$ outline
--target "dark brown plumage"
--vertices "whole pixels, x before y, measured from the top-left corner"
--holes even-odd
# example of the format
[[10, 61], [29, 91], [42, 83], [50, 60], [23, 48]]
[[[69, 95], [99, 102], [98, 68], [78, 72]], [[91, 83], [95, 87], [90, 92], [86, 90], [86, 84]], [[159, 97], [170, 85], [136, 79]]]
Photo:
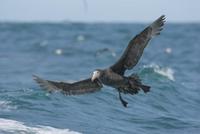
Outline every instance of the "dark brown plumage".
[[120, 101], [122, 102], [123, 106], [127, 107], [127, 102], [122, 99], [121, 93], [135, 95], [133, 94], [137, 94], [140, 90], [142, 90], [146, 93], [150, 91], [150, 86], [143, 85], [140, 79], [137, 75], [124, 76], [124, 74], [127, 69], [129, 70], [133, 68], [138, 62], [142, 55], [145, 47], [146, 47], [148, 43], [154, 36], [159, 35], [161, 30], [163, 29], [165, 17], [166, 16], [162, 15], [150, 25], [144, 29], [141, 33], [137, 35], [129, 42], [128, 46], [119, 60], [114, 64], [110, 67], [102, 70], [100, 69], [95, 70], [91, 78], [73, 83], [59, 82], [44, 80], [36, 76], [34, 76], [34, 80], [43, 88], [50, 92], [53, 91], [58, 90], [62, 92], [67, 95], [76, 95], [98, 91], [105, 85], [110, 86], [118, 90]]
[[138, 62], [143, 53], [143, 51], [146, 46], [152, 37], [153, 37], [160, 34], [160, 32], [163, 28], [165, 17], [163, 14], [161, 17], [160, 17], [149, 26], [143, 30], [140, 34], [136, 35], [129, 43], [128, 46], [125, 51], [121, 57], [115, 64], [111, 66], [111, 69], [115, 72], [121, 75], [124, 75], [124, 73], [126, 70], [127, 69], [132, 69]]
[[97, 80], [93, 82], [92, 83], [91, 78], [76, 82], [72, 83], [60, 82], [51, 81], [42, 79], [37, 76], [33, 75], [35, 81], [43, 88], [50, 92], [57, 90], [59, 90], [65, 94], [66, 95], [77, 95], [87, 93], [91, 93], [97, 91], [98, 91], [104, 86], [99, 82], [97, 82]]

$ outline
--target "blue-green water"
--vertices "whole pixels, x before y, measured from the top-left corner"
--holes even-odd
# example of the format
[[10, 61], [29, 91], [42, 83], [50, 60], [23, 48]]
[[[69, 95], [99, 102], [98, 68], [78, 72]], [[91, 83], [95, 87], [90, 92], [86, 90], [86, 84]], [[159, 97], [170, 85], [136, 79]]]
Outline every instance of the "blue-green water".
[[145, 50], [142, 58], [137, 66], [132, 70], [127, 72], [127, 75], [134, 72], [139, 74], [144, 83], [151, 86], [151, 91], [147, 94], [141, 93], [135, 96], [127, 95], [123, 95], [124, 99], [129, 102], [128, 108], [124, 108], [119, 101], [117, 92], [113, 89], [109, 87], [104, 87], [101, 91], [96, 93], [78, 96], [65, 96], [60, 93], [49, 94], [42, 90], [32, 79], [32, 73], [46, 79], [57, 80], [72, 81], [90, 77], [92, 71], [97, 68], [104, 68], [110, 66], [119, 58], [130, 39], [144, 28], [145, 24], [84, 24], [80, 23], [58, 24], [38, 23], [34, 24], [2, 23], [0, 25], [0, 133], [34, 133], [38, 134], [53, 133], [67, 134], [72, 133], [95, 134], [106, 134], [110, 133], [117, 134], [166, 134], [170, 133], [179, 134], [187, 133], [198, 134], [200, 131], [200, 72], [200, 24], [167, 24], [162, 32], [161, 36], [154, 38]]

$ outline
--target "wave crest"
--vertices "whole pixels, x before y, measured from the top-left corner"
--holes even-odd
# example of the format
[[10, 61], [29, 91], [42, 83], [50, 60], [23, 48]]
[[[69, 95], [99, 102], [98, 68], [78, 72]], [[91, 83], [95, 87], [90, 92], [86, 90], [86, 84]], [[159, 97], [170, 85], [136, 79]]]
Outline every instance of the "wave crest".
[[11, 111], [9, 110], [17, 109], [17, 107], [12, 105], [10, 101], [0, 101], [0, 110], [3, 111]]
[[27, 134], [31, 133], [36, 134], [81, 134], [78, 132], [72, 131], [68, 129], [60, 129], [48, 126], [39, 126], [33, 127], [27, 126], [22, 122], [17, 121], [13, 120], [0, 118], [0, 133], [1, 131], [13, 133], [18, 133], [22, 132], [23, 134]]
[[169, 79], [173, 81], [175, 81], [174, 72], [174, 70], [168, 67], [161, 67], [155, 64], [151, 64], [149, 65], [144, 65], [144, 68], [152, 68], [154, 72], [158, 74], [168, 78]]

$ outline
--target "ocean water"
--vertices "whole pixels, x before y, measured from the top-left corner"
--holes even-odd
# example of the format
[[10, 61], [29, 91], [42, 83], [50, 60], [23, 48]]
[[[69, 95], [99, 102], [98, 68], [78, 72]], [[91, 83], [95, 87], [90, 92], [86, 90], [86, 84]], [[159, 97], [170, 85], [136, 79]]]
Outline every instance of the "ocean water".
[[134, 96], [128, 95], [123, 95], [124, 99], [129, 102], [128, 108], [124, 108], [120, 102], [116, 91], [109, 87], [104, 87], [101, 91], [96, 93], [77, 96], [66, 96], [58, 92], [50, 94], [42, 90], [32, 79], [33, 74], [37, 75], [45, 79], [64, 81], [74, 81], [90, 77], [92, 72], [97, 68], [105, 68], [113, 64], [120, 56], [131, 38], [142, 30], [148, 24], [109, 24], [59, 23], [0, 23], [0, 133], [5, 134], [88, 134], [160, 134], [186, 134], [190, 133], [195, 134], [200, 134], [200, 57], [200, 24], [169, 24], [167, 23], [161, 35], [153, 39], [147, 47], [140, 61], [133, 70], [129, 70], [126, 74], [136, 73], [140, 76], [144, 83], [151, 86], [151, 92], [146, 94], [142, 93]]

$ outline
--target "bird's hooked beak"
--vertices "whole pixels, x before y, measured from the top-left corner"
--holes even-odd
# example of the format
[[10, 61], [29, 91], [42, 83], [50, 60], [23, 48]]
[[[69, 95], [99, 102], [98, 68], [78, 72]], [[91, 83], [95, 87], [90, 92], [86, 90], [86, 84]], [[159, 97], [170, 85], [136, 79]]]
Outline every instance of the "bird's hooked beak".
[[92, 82], [96, 79], [100, 77], [100, 72], [98, 71], [94, 71], [92, 75], [91, 80]]

